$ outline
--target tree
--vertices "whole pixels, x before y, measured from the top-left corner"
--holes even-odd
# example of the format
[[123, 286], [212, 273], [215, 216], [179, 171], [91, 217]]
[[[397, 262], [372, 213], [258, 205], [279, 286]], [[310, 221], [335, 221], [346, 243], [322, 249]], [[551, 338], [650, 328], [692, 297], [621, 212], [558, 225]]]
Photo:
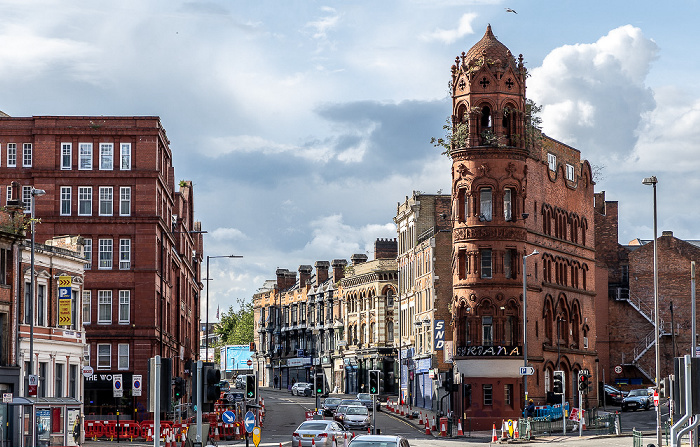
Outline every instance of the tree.
[[214, 331], [219, 337], [219, 345], [245, 345], [254, 341], [254, 319], [253, 306], [252, 302], [246, 302], [242, 299], [237, 299], [238, 309], [234, 309], [231, 305], [228, 310], [222, 313], [219, 324], [215, 327]]

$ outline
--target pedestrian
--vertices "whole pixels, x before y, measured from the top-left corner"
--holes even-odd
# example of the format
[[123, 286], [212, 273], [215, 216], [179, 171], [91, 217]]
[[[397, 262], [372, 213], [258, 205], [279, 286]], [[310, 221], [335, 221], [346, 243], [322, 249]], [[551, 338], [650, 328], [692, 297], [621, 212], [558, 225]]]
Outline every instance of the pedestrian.
[[278, 382], [279, 380], [277, 375], [275, 375], [274, 378], [274, 388], [277, 388], [278, 386]]
[[535, 413], [535, 407], [533, 399], [530, 399], [527, 408], [527, 417], [530, 418], [534, 417]]

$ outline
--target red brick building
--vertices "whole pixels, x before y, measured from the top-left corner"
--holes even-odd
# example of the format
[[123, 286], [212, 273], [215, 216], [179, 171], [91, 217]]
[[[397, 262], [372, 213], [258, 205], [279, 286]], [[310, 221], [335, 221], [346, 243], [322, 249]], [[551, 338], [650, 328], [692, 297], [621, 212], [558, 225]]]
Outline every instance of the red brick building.
[[[577, 373], [583, 369], [595, 372], [596, 358], [594, 304], [596, 295], [594, 242], [593, 185], [591, 168], [577, 150], [550, 138], [528, 125], [529, 110], [525, 94], [526, 71], [522, 55], [516, 60], [507, 47], [497, 40], [489, 26], [481, 40], [455, 60], [451, 78], [453, 103], [452, 118], [455, 127], [453, 145], [449, 152], [452, 160], [453, 240], [453, 312], [454, 368], [460, 385], [456, 395], [458, 403], [474, 429], [490, 429], [494, 423], [521, 415], [525, 399], [524, 380], [527, 380], [527, 396], [537, 404], [552, 400], [552, 379], [554, 370], [564, 370], [566, 381], [566, 399], [571, 404], [578, 404]], [[534, 375], [521, 376], [519, 368], [524, 365], [523, 308], [523, 274], [527, 274], [527, 363], [534, 368]], [[527, 259], [527, 272], [522, 272], [523, 256], [538, 252]]]
[[[59, 235], [78, 235], [83, 237], [86, 260], [81, 312], [88, 345], [83, 361], [94, 368], [95, 374], [85, 383], [85, 414], [115, 413], [111, 377], [113, 373], [122, 373], [126, 396], [118, 403], [123, 414], [146, 417], [147, 384], [140, 397], [131, 397], [132, 377], [138, 373], [146, 383], [148, 358], [158, 355], [173, 359], [173, 376], [184, 376], [186, 361], [197, 358], [198, 341], [199, 295], [202, 288], [199, 267], [202, 257], [202, 236], [191, 232], [201, 230], [194, 218], [192, 182], [182, 182], [176, 187], [169, 141], [158, 117], [84, 117], [38, 116], [20, 118], [0, 117], [0, 185], [16, 180], [22, 185], [22, 200], [28, 204], [32, 186], [47, 191], [45, 196], [36, 197], [36, 217], [42, 221], [36, 228], [37, 243]], [[7, 197], [3, 185], [0, 195], [4, 205]]]
[[[654, 384], [656, 372], [655, 345], [653, 269], [654, 240], [635, 239], [626, 245], [618, 244], [618, 202], [605, 200], [605, 192], [596, 194], [596, 249], [598, 258], [605, 267], [608, 296], [598, 311], [598, 346], [600, 357], [600, 365], [606, 383], [613, 383], [625, 390]], [[691, 353], [691, 262], [700, 263], [700, 241], [685, 241], [674, 237], [672, 231], [663, 231], [657, 240], [659, 317], [660, 379], [673, 373], [673, 357]], [[696, 283], [696, 297], [699, 290]]]

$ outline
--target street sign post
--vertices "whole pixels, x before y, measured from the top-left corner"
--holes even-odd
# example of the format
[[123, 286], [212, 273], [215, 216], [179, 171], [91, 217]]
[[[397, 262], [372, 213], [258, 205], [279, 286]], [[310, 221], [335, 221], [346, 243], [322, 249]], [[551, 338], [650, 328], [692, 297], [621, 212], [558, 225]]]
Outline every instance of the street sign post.
[[142, 375], [133, 375], [132, 378], [132, 395], [135, 396], [141, 396], [142, 394]]
[[252, 411], [248, 411], [245, 416], [244, 422], [244, 426], [247, 433], [251, 433], [252, 432], [254, 427], [255, 427], [255, 416], [253, 412]]
[[94, 371], [92, 367], [88, 365], [87, 365], [82, 368], [82, 375], [86, 378], [87, 378], [91, 377], [94, 373]]
[[222, 421], [226, 424], [231, 424], [235, 422], [236, 416], [235, 418], [235, 413], [232, 411], [225, 411], [222, 415]]
[[260, 427], [257, 426], [253, 428], [252, 433], [253, 442], [255, 446], [256, 447], [258, 447], [260, 443], [261, 437], [261, 431]]
[[533, 375], [534, 373], [534, 367], [528, 366], [529, 367], [522, 366], [518, 369], [520, 370], [520, 375]]
[[113, 374], [113, 397], [117, 398], [119, 397], [123, 397], [123, 390], [122, 375], [120, 374]]

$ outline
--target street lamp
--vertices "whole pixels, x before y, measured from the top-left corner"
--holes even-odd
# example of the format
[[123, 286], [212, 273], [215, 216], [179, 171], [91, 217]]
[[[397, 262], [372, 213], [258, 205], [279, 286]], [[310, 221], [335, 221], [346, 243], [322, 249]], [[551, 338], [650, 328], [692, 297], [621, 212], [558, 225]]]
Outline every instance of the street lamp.
[[[539, 254], [539, 252], [535, 249], [532, 253], [523, 256], [523, 268], [522, 272], [523, 282], [523, 349], [524, 367], [527, 367], [528, 360], [527, 357], [527, 316], [526, 312], [527, 304], [527, 275], [526, 262], [528, 257]], [[527, 379], [527, 375], [523, 375], [524, 384], [524, 388], [525, 402], [527, 402], [528, 398]]]
[[[657, 238], [657, 209], [656, 186], [658, 182], [657, 177], [654, 176], [643, 179], [642, 184], [653, 186], [653, 231], [654, 235], [653, 258], [653, 275], [654, 297], [654, 305], [655, 345], [655, 357], [656, 362], [655, 375], [655, 383], [658, 389], [660, 381], [660, 357], [659, 334], [659, 312], [658, 289]], [[661, 411], [656, 411], [656, 423], [657, 445], [661, 446]]]
[[[34, 352], [33, 345], [34, 323], [34, 306], [35, 294], [34, 290], [35, 272], [35, 197], [45, 195], [46, 191], [32, 187], [31, 191], [30, 208], [31, 236], [31, 248], [30, 271], [30, 297], [29, 304], [30, 326], [30, 353], [29, 370], [27, 374], [27, 379], [34, 371], [34, 364], [33, 360]], [[27, 386], [26, 394], [29, 396]]]
[[208, 361], [209, 335], [209, 292], [210, 286], [209, 282], [211, 279], [209, 273], [209, 263], [210, 259], [219, 258], [243, 258], [239, 255], [224, 255], [222, 256], [206, 256], [206, 278], [207, 282], [206, 307], [205, 339], [205, 361]]

